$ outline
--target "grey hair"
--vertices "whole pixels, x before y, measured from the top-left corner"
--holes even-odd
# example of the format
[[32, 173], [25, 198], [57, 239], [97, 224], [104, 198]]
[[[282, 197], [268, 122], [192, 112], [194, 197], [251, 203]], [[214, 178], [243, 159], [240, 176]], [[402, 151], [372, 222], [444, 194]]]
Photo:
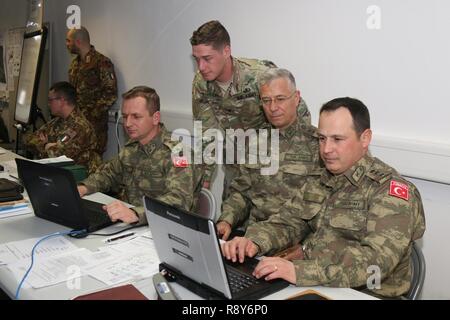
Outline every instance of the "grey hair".
[[288, 80], [288, 82], [292, 90], [296, 90], [296, 82], [294, 77], [291, 72], [286, 69], [278, 68], [270, 68], [262, 74], [258, 80], [258, 87], [260, 88], [264, 85], [269, 84], [274, 80], [281, 78]]

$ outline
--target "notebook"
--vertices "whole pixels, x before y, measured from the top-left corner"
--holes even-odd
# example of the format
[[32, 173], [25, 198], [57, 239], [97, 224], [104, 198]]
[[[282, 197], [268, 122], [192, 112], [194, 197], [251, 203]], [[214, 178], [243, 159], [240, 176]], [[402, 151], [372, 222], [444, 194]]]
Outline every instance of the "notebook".
[[222, 257], [219, 241], [216, 231], [215, 223], [211, 220], [168, 205], [157, 200], [144, 196], [145, 211], [156, 249], [161, 262], [160, 270], [164, 269], [169, 280], [174, 280], [183, 286], [206, 299], [258, 299], [287, 287], [289, 283], [280, 279], [269, 281], [253, 278], [252, 273], [259, 260], [251, 258], [246, 258], [244, 263], [232, 263]]
[[18, 174], [21, 181], [27, 192], [35, 214], [36, 216], [62, 225], [77, 230], [81, 230], [86, 229], [89, 233], [114, 224], [102, 208], [102, 204], [80, 198], [75, 180], [71, 172], [62, 168], [41, 164], [26, 160], [16, 159]]

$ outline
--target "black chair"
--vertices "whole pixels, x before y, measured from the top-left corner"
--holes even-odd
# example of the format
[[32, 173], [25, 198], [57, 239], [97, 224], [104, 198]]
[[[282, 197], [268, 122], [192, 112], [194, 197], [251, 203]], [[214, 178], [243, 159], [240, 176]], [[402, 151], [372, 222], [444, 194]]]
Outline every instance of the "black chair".
[[426, 266], [425, 259], [421, 250], [415, 241], [412, 247], [411, 259], [412, 263], [411, 265], [412, 269], [412, 273], [411, 286], [408, 292], [404, 297], [410, 300], [418, 300], [422, 290], [425, 278]]

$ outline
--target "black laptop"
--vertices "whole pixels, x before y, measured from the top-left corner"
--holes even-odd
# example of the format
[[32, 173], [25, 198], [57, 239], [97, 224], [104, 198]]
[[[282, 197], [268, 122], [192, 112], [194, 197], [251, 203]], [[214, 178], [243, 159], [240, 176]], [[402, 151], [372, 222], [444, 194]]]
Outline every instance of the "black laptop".
[[206, 299], [258, 299], [287, 287], [289, 283], [280, 279], [269, 281], [262, 279], [257, 279], [251, 275], [259, 260], [252, 258], [246, 258], [244, 263], [233, 263], [223, 258], [220, 247], [219, 239], [216, 233], [215, 223], [211, 220], [168, 205], [157, 200], [144, 196], [145, 211], [156, 249], [161, 262], [160, 270], [164, 269], [167, 275], [168, 280], [174, 280], [191, 291]]
[[62, 168], [41, 164], [26, 160], [16, 159], [17, 168], [19, 177], [29, 196], [34, 212], [36, 216], [65, 226], [77, 230], [87, 230], [87, 232], [92, 232], [113, 224], [106, 212], [102, 208], [102, 204], [84, 199], [79, 196], [75, 179], [70, 171]]

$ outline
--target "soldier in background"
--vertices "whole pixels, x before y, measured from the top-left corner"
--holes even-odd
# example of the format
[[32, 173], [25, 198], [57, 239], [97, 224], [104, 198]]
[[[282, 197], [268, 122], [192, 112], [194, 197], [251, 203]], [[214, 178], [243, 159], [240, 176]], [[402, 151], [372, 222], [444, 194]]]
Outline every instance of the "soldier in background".
[[[222, 205], [222, 214], [218, 220], [217, 229], [223, 240], [227, 240], [232, 230], [242, 224], [250, 224], [265, 220], [274, 214], [284, 210], [284, 206], [294, 195], [297, 189], [301, 188], [309, 173], [319, 168], [319, 143], [316, 128], [299, 118], [297, 111], [301, 100], [300, 91], [296, 89], [295, 77], [286, 69], [270, 68], [260, 76], [258, 83], [260, 96], [264, 112], [270, 123], [265, 125], [260, 129], [267, 129], [269, 133], [274, 128], [279, 130], [278, 171], [268, 175], [261, 175], [262, 169], [267, 166], [260, 164], [246, 164], [239, 166], [240, 174], [231, 182], [230, 195]], [[272, 145], [269, 141], [266, 145]]]
[[91, 123], [96, 132], [98, 140], [98, 152], [101, 156], [106, 150], [108, 134], [108, 109], [114, 104], [117, 99], [117, 84], [114, 70], [114, 66], [110, 59], [95, 50], [94, 46], [90, 45], [90, 37], [87, 29], [83, 27], [79, 29], [72, 29], [67, 32], [66, 41], [67, 48], [71, 54], [77, 55], [72, 61], [69, 70], [69, 81], [76, 89], [78, 98], [77, 103], [80, 109]]
[[118, 200], [104, 207], [112, 221], [120, 220], [127, 223], [146, 222], [142, 198], [145, 195], [187, 210], [191, 210], [196, 202], [199, 189], [194, 190], [198, 184], [192, 167], [187, 161], [185, 155], [172, 157], [175, 148], [180, 142], [171, 140], [171, 135], [160, 121], [160, 98], [154, 89], [143, 86], [138, 86], [123, 94], [122, 112], [124, 127], [130, 140], [116, 157], [103, 165], [95, 174], [91, 175], [78, 186], [78, 190], [81, 196], [95, 192], [107, 192], [116, 186], [120, 187], [120, 199], [135, 206], [132, 210]]
[[[411, 253], [413, 241], [422, 237], [425, 230], [425, 219], [420, 194], [414, 185], [400, 176], [394, 169], [368, 153], [371, 136], [369, 111], [361, 101], [350, 98], [337, 98], [325, 104], [320, 110], [319, 129], [320, 153], [326, 167], [323, 172], [312, 175], [282, 213], [272, 216], [266, 221], [249, 226], [245, 238], [236, 238], [222, 246], [224, 255], [229, 259], [243, 261], [245, 256], [253, 256], [257, 254], [270, 254], [301, 240], [303, 246], [299, 248], [298, 259], [291, 261], [278, 257], [266, 257], [255, 267], [254, 276], [268, 280], [282, 278], [299, 286], [310, 286], [321, 285], [337, 287], [350, 287], [385, 297], [398, 297], [408, 292], [411, 278]], [[370, 279], [374, 276], [378, 278], [380, 285]]]
[[[267, 122], [260, 104], [257, 80], [258, 76], [269, 68], [275, 66], [271, 61], [241, 58], [235, 58], [231, 56], [231, 48], [230, 37], [227, 31], [219, 21], [209, 21], [204, 24], [194, 31], [190, 41], [192, 48], [192, 53], [197, 63], [198, 71], [193, 79], [192, 92], [192, 108], [195, 121], [202, 121], [203, 132], [212, 128], [220, 130], [225, 135], [225, 129], [261, 129]], [[233, 178], [238, 174], [239, 166], [235, 164], [224, 165], [225, 177], [223, 199], [228, 197], [229, 186]], [[204, 183], [204, 188], [210, 188], [216, 165], [210, 165], [205, 168]], [[300, 117], [306, 121], [309, 117], [309, 112], [305, 104], [301, 103]], [[226, 143], [234, 143], [234, 141], [226, 141]]]
[[86, 167], [88, 172], [94, 172], [101, 163], [101, 158], [96, 149], [97, 140], [96, 135], [91, 125], [76, 105], [76, 92], [74, 87], [68, 82], [57, 82], [49, 89], [48, 100], [50, 110], [54, 118], [33, 133], [28, 133], [24, 135], [23, 141], [25, 146], [39, 158], [56, 157], [64, 155], [74, 160], [75, 163]]

